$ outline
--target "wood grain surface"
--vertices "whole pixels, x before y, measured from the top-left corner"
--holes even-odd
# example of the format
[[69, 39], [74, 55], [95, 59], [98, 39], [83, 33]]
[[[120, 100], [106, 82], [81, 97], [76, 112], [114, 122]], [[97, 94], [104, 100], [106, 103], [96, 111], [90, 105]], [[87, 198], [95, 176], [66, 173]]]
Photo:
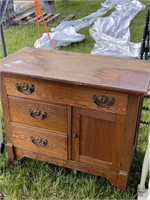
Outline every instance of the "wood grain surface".
[[110, 89], [115, 89], [120, 91], [125, 90], [129, 92], [145, 93], [148, 91], [148, 87], [150, 80], [150, 63], [136, 59], [126, 59], [107, 56], [99, 56], [86, 54], [57, 51], [50, 51], [41, 49], [29, 48], [25, 48], [5, 58], [0, 61], [0, 71], [11, 72], [24, 75], [37, 77], [45, 79], [71, 83], [71, 84], [82, 85], [86, 85]]

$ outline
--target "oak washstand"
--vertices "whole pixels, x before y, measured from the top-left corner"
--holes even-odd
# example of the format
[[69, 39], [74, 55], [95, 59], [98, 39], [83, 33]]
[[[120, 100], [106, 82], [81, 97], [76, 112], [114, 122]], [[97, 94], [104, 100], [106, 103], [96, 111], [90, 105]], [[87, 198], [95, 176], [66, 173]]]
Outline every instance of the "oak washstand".
[[51, 51], [32, 48], [25, 48], [17, 52], [0, 61], [2, 106], [3, 108], [7, 137], [7, 150], [10, 162], [26, 157], [42, 160], [51, 163], [106, 177], [111, 183], [122, 190], [126, 189], [128, 176], [135, 146], [136, 144], [142, 103], [144, 95], [148, 90], [150, 78], [150, 69], [149, 64], [143, 61], [136, 60], [132, 60], [103, 56], [96, 56], [84, 54], [56, 51]]

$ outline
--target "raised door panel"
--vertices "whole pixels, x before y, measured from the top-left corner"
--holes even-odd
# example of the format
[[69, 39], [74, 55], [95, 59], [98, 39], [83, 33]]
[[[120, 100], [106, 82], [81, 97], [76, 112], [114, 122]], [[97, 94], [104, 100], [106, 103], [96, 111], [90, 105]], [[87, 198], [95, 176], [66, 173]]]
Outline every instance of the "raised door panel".
[[98, 112], [91, 110], [77, 108], [73, 108], [73, 118], [72, 135], [72, 159], [77, 161], [102, 168], [118, 171], [121, 163], [121, 154], [123, 138], [124, 134], [125, 122], [125, 117], [117, 115], [110, 113], [102, 112]]

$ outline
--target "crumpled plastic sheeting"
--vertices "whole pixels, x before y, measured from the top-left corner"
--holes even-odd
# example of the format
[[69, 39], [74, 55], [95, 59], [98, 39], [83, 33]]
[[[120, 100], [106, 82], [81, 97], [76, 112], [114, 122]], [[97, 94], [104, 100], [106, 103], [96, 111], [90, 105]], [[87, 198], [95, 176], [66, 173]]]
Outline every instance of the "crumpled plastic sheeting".
[[[101, 16], [105, 14], [110, 10], [113, 8], [117, 7], [117, 10], [113, 12], [112, 16], [112, 24], [110, 23], [105, 27], [101, 28], [103, 27], [97, 21], [94, 27], [90, 31], [93, 38], [95, 39], [96, 43], [93, 50], [92, 49], [92, 54], [103, 54], [105, 53], [109, 55], [111, 54], [112, 56], [112, 52], [108, 52], [107, 49], [103, 46], [108, 43], [106, 40], [102, 41], [103, 35], [105, 40], [106, 30], [105, 28], [107, 27], [108, 31], [113, 27], [112, 26], [115, 22], [114, 20], [118, 18], [122, 14], [124, 16], [122, 12], [125, 12], [126, 16], [123, 20], [117, 21], [117, 25], [115, 29], [117, 31], [115, 32], [111, 31], [111, 34], [116, 34], [120, 31], [121, 36], [124, 35], [120, 42], [124, 47], [119, 46], [120, 50], [117, 49], [118, 43], [115, 44], [114, 38], [113, 40], [114, 35], [108, 35], [107, 40], [110, 39], [114, 43], [108, 45], [110, 46], [112, 45], [113, 49], [113, 55], [116, 55], [118, 51], [118, 56], [122, 54], [123, 48], [127, 48], [129, 52], [130, 51], [136, 52], [139, 47], [139, 44], [130, 43], [130, 47], [126, 43], [126, 39], [130, 37], [130, 32], [128, 28], [130, 23], [130, 21], [140, 9], [138, 8], [130, 7], [130, 3], [135, 2], [135, 6], [137, 3], [142, 10], [143, 3], [142, 5], [138, 0], [133, 1], [129, 0], [106, 0], [105, 2], [101, 4], [102, 7], [96, 11], [96, 12], [89, 15], [80, 19], [72, 21], [65, 21], [61, 23], [56, 27], [51, 30], [54, 31], [50, 33], [54, 47], [54, 48], [58, 48], [60, 46], [66, 46], [74, 42], [79, 42], [85, 39], [85, 36], [76, 32], [79, 31], [79, 30], [90, 25], [95, 21]], [[36, 41], [34, 45], [37, 49], [41, 47], [46, 49], [50, 49], [52, 48], [49, 41], [48, 36], [45, 32], [42, 37]], [[122, 10], [122, 8], [127, 9], [129, 5], [129, 11], [127, 10]], [[119, 7], [122, 5], [126, 5], [126, 7]], [[129, 21], [127, 23], [127, 19], [125, 19], [129, 17]], [[123, 28], [126, 32], [121, 32], [121, 30], [123, 31]], [[106, 18], [99, 18], [101, 19], [105, 19], [110, 20]], [[98, 45], [100, 44], [104, 44], [102, 46]], [[99, 38], [101, 41], [99, 44]], [[133, 12], [132, 14], [132, 10], [133, 8]], [[113, 17], [117, 17], [115, 18], [113, 19]], [[110, 29], [109, 27], [111, 24]], [[102, 33], [101, 38], [100, 36]], [[118, 37], [117, 35], [114, 36]], [[119, 30], [117, 30], [118, 27]], [[105, 29], [105, 31], [102, 30]], [[101, 51], [98, 50], [101, 49]]]
[[[80, 19], [72, 21], [65, 21], [61, 23], [56, 27], [51, 30], [54, 32], [50, 33], [54, 47], [57, 48], [60, 46], [66, 46], [74, 42], [79, 42], [85, 39], [85, 36], [81, 34], [75, 33], [81, 29], [90, 25], [97, 19], [101, 16], [107, 13], [107, 12], [118, 4], [118, 2], [127, 2], [131, 0], [116, 0], [110, 1], [112, 0], [106, 0], [105, 2], [101, 4], [102, 6], [101, 8], [96, 11], [96, 12], [89, 15]], [[49, 41], [48, 36], [45, 32], [40, 39], [36, 40], [36, 41], [34, 44], [35, 47], [38, 48], [50, 49], [52, 48]]]
[[108, 17], [103, 18], [99, 18], [95, 23], [93, 27], [93, 28], [90, 29], [90, 33], [96, 42], [92, 51], [91, 50], [91, 54], [95, 54], [100, 55], [100, 54], [117, 56], [126, 57], [138, 57], [140, 51], [141, 43], [134, 43], [130, 42], [130, 29], [129, 31], [130, 22], [140, 10], [141, 10], [146, 7], [145, 6], [137, 0], [129, 1], [130, 0], [124, 1], [119, 0], [121, 1], [118, 0], [118, 5], [116, 6], [116, 10]]
[[85, 27], [88, 27], [90, 25], [97, 19], [101, 16], [105, 14], [110, 10], [116, 6], [116, 5], [121, 4], [125, 2], [130, 2], [131, 4], [131, 0], [106, 0], [105, 2], [101, 4], [102, 7], [96, 11], [96, 12], [89, 15], [80, 19], [72, 21], [65, 21], [61, 23], [55, 28], [52, 29], [52, 31], [61, 31], [65, 29], [66, 27], [70, 26], [74, 27], [75, 31], [79, 31], [81, 29]]
[[110, 8], [108, 7], [103, 7], [99, 9], [98, 8], [97, 12], [91, 14], [83, 18], [77, 20], [71, 21], [65, 21], [59, 24], [56, 28], [52, 28], [52, 31], [60, 31], [64, 30], [64, 28], [71, 26], [76, 30], [74, 31], [79, 31], [81, 29], [89, 26], [90, 25], [99, 17], [105, 14]]
[[[85, 38], [86, 37], [82, 34], [78, 34], [77, 31], [83, 28], [88, 26], [94, 22], [97, 18], [104, 14], [110, 9], [109, 6], [108, 7], [104, 7], [100, 8], [97, 12], [93, 13], [90, 15], [80, 19], [72, 21], [65, 21], [61, 23], [55, 28], [51, 29], [52, 31], [50, 34], [54, 47], [57, 48], [60, 46], [67, 46], [72, 43], [75, 42], [80, 42], [84, 40]], [[35, 47], [38, 48], [50, 49], [52, 48], [49, 41], [48, 35], [45, 32], [40, 39], [36, 40], [36, 41], [34, 44]]]
[[[85, 39], [85, 36], [81, 34], [76, 33], [76, 32], [73, 27], [66, 27], [65, 29], [61, 31], [57, 31], [50, 33], [50, 34], [52, 41], [53, 44], [55, 48], [57, 48], [61, 46], [67, 46], [71, 43], [78, 42], [80, 42]], [[52, 48], [50, 44], [50, 43], [47, 33], [44, 33], [40, 39], [36, 40], [36, 43], [35, 41], [34, 46], [37, 48], [41, 48], [48, 49], [48, 50]]]

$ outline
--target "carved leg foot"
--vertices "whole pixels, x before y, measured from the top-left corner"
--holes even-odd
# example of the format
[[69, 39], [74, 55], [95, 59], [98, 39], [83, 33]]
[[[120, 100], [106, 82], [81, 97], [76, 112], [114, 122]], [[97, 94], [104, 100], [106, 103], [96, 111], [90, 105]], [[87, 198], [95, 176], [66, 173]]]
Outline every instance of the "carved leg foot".
[[118, 183], [117, 187], [122, 191], [126, 190], [127, 188], [128, 174], [128, 173], [124, 171], [120, 171]]
[[0, 153], [3, 154], [4, 152], [4, 143], [0, 143]]
[[10, 164], [14, 164], [15, 159], [14, 148], [13, 144], [9, 143], [8, 142], [6, 146], [8, 155], [9, 161]]
[[0, 192], [0, 200], [3, 200], [4, 199], [4, 195]]

